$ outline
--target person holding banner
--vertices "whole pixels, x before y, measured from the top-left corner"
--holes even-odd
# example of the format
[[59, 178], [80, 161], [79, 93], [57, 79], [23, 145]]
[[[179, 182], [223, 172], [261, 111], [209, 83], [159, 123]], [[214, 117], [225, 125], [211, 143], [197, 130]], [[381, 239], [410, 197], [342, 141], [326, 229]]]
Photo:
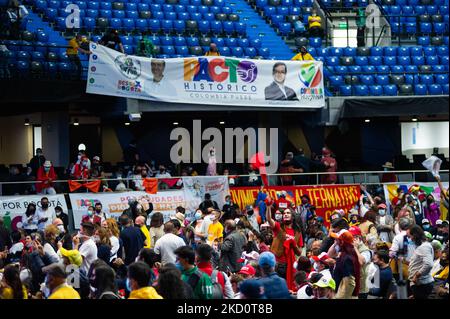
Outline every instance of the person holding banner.
[[276, 270], [280, 277], [285, 278], [290, 291], [295, 289], [294, 276], [295, 272], [294, 265], [297, 256], [301, 255], [301, 251], [303, 246], [303, 239], [301, 227], [294, 219], [294, 215], [290, 208], [286, 208], [283, 212], [282, 221], [274, 221], [272, 217], [272, 205], [268, 205], [266, 212], [266, 218], [274, 234], [273, 243], [272, 241], [271, 250], [275, 256], [277, 261]]

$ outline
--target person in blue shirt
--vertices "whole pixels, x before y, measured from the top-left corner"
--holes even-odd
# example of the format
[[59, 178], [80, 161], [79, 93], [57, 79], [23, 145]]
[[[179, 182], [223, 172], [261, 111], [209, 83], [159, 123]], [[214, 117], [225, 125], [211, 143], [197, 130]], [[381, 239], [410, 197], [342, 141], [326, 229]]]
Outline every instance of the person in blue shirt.
[[260, 190], [257, 196], [255, 206], [257, 206], [259, 209], [259, 214], [261, 218], [261, 223], [265, 223], [266, 221], [265, 217], [266, 207], [265, 201], [267, 197], [267, 195], [264, 191], [264, 186], [261, 186]]
[[371, 288], [369, 291], [369, 295], [379, 297], [384, 299], [388, 299], [388, 295], [391, 285], [393, 277], [392, 271], [388, 261], [390, 261], [389, 252], [385, 250], [378, 250], [374, 255], [373, 260], [374, 264], [379, 267], [379, 283], [378, 287]]
[[275, 255], [271, 252], [263, 252], [260, 256], [259, 261], [259, 265], [261, 270], [262, 278], [257, 280], [261, 283], [264, 288], [264, 293], [267, 299], [293, 299], [288, 289], [287, 283], [284, 278], [279, 277], [275, 271], [276, 260]]

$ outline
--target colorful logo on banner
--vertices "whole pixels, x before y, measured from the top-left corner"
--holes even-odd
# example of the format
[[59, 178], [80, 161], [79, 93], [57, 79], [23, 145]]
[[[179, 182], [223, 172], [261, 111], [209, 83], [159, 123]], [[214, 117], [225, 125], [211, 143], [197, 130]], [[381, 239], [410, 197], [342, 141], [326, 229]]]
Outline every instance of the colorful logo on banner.
[[143, 89], [143, 85], [142, 85], [141, 81], [123, 80], [118, 80], [117, 88], [122, 91], [134, 93], [142, 93]]
[[313, 63], [309, 63], [301, 66], [301, 71], [300, 69], [299, 77], [300, 81], [304, 84], [305, 87], [312, 88], [316, 87], [321, 84], [322, 77], [322, 73], [320, 70], [320, 68]]
[[197, 82], [201, 81], [214, 82], [219, 82], [219, 83], [227, 81], [230, 83], [237, 83], [239, 78], [242, 82], [251, 83], [255, 81], [258, 73], [258, 69], [255, 63], [250, 61], [245, 60], [241, 61], [227, 58], [216, 58], [209, 60], [206, 58], [190, 58], [188, 59], [184, 59], [184, 80], [190, 82], [192, 81]]
[[[270, 197], [278, 199], [280, 191], [286, 191], [287, 194], [286, 199], [292, 202], [297, 206], [301, 205], [301, 197], [306, 194], [310, 199], [310, 204], [316, 207], [316, 214], [324, 219], [324, 225], [329, 226], [330, 220], [330, 216], [336, 209], [343, 209], [346, 213], [356, 205], [359, 200], [360, 194], [360, 185], [330, 186], [326, 186], [278, 186], [268, 187], [267, 192]], [[255, 205], [255, 201], [259, 192], [259, 187], [234, 187], [229, 189], [233, 200], [241, 209], [245, 209], [246, 205]]]
[[140, 61], [124, 55], [119, 55], [121, 56], [117, 56], [114, 62], [117, 67], [124, 76], [128, 78], [133, 80], [138, 78], [141, 74], [141, 65]]

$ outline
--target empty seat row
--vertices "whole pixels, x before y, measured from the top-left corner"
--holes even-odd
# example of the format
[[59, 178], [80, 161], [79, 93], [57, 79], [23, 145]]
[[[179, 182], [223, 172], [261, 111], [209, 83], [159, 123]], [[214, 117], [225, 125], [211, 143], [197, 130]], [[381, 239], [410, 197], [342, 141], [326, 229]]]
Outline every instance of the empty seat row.
[[361, 75], [333, 75], [329, 77], [329, 81], [331, 85], [335, 87], [346, 84], [350, 84], [354, 85], [358, 84], [367, 85], [383, 85], [394, 84], [398, 85], [407, 84], [424, 84], [428, 85], [435, 84], [442, 84], [440, 85], [448, 84], [449, 78], [448, 72], [447, 74], [439, 74], [433, 75], [429, 74], [417, 75], [368, 75], [369, 74]]
[[410, 6], [431, 5], [436, 5], [438, 6], [447, 4], [448, 6], [448, 0], [383, 0], [383, 4], [386, 5], [390, 5], [405, 6], [409, 5]]
[[[240, 47], [244, 48], [248, 47], [261, 48], [261, 40], [259, 39], [236, 38], [232, 37], [226, 38], [215, 37], [211, 38], [207, 37], [200, 38], [196, 37], [180, 37], [160, 36], [162, 37], [154, 36], [148, 37], [154, 45], [163, 45], [186, 46], [209, 46], [213, 42], [219, 47], [226, 46], [231, 48], [236, 47]], [[128, 45], [138, 44], [142, 37], [140, 36], [130, 37], [132, 36], [121, 36], [122, 43]], [[97, 40], [97, 38], [93, 38], [93, 40]]]
[[443, 6], [433, 5], [428, 5], [412, 6], [406, 5], [402, 6], [398, 5], [386, 5], [382, 6], [389, 15], [407, 15], [405, 16], [418, 15], [426, 14], [433, 15], [440, 14], [445, 15], [443, 14], [448, 14], [448, 6], [442, 5]]
[[[359, 47], [361, 48], [348, 47], [342, 48], [338, 47], [314, 48], [310, 48], [309, 51], [313, 56], [321, 56], [326, 57], [331, 56], [340, 57], [344, 56], [349, 57], [364, 56], [393, 57], [428, 56], [435, 55], [442, 56], [449, 55], [449, 47], [444, 45], [440, 46], [428, 46], [423, 47], [415, 46], [408, 47], [404, 46], [399, 47], [395, 46], [379, 47]], [[304, 42], [299, 42], [298, 46], [306, 46], [308, 42], [306, 38]]]
[[442, 85], [438, 84], [427, 85], [421, 84], [412, 85], [408, 84], [398, 86], [393, 84], [389, 85], [369, 85], [343, 85], [339, 87], [339, 94], [343, 96], [387, 96], [408, 95], [429, 95], [440, 95], [449, 93], [449, 85], [447, 84]]
[[[444, 65], [449, 63], [448, 55], [438, 56], [413, 56], [412, 57], [406, 56], [394, 57], [396, 56], [387, 56], [383, 57], [379, 56], [373, 56], [365, 57], [367, 56], [345, 57], [346, 56], [339, 57], [333, 56], [329, 56], [324, 59], [325, 64], [331, 66], [346, 65], [344, 66], [357, 65], [362, 66], [367, 65], [378, 66], [385, 65], [390, 66], [399, 65], [403, 66], [410, 65], [437, 65], [441, 64]], [[317, 60], [324, 60], [321, 56], [320, 59]]]
[[449, 72], [449, 64], [445, 65], [438, 65], [434, 66], [422, 65], [420, 66], [412, 65], [401, 67], [403, 66], [391, 66], [391, 67], [383, 65], [381, 66], [373, 66], [369, 65], [363, 66], [331, 66], [325, 65], [324, 72], [326, 74], [338, 74], [342, 75], [351, 74], [358, 74], [362, 73], [367, 74], [397, 74], [402, 73], [407, 74], [428, 73], [434, 72], [439, 73]]

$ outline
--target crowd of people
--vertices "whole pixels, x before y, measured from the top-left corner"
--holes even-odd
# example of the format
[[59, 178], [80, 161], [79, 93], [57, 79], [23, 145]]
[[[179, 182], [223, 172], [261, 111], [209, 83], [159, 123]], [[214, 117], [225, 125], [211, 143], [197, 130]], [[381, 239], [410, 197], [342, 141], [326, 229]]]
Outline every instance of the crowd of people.
[[361, 186], [361, 198], [350, 211], [337, 210], [331, 213], [329, 224], [319, 215], [306, 194], [298, 206], [288, 200], [285, 192], [280, 192], [276, 198], [271, 198], [262, 186], [254, 204], [259, 207], [260, 214], [250, 205], [242, 209], [227, 195], [222, 210], [208, 193], [191, 218], [183, 207], [177, 207], [169, 221], [165, 222], [162, 213], [143, 209], [141, 203], [130, 201], [130, 206], [117, 219], [105, 212], [100, 202], [89, 208], [75, 232], [69, 228], [69, 216], [59, 207], [50, 211], [47, 198], [42, 198], [40, 208], [30, 203], [15, 231], [7, 229], [0, 218], [0, 299], [71, 299], [263, 299], [404, 299], [439, 299], [448, 298], [448, 189], [437, 179], [441, 192], [440, 198], [427, 195], [418, 186], [397, 190], [397, 196], [389, 203], [377, 192]]

